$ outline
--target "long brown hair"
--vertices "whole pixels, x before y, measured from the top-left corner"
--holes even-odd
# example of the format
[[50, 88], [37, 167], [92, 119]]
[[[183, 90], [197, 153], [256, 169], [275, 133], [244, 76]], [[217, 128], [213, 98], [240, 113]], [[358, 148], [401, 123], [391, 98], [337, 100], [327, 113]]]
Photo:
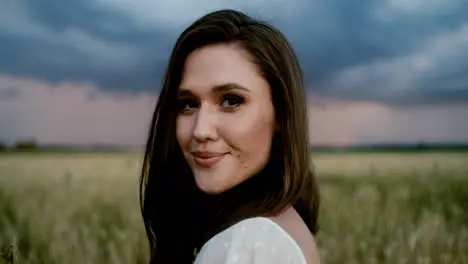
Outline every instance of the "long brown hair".
[[[264, 22], [252, 18], [238, 11], [228, 9], [212, 12], [198, 19], [183, 32], [176, 42], [171, 55], [158, 101], [153, 114], [149, 131], [140, 182], [140, 198], [142, 214], [150, 245], [151, 263], [189, 263], [193, 258], [192, 252], [194, 247], [199, 247], [219, 231], [247, 217], [275, 215], [291, 204], [297, 210], [312, 234], [316, 234], [319, 203], [319, 194], [315, 177], [309, 156], [308, 143], [308, 128], [306, 96], [301, 69], [297, 58], [291, 46], [283, 35], [274, 27]], [[191, 52], [204, 46], [221, 43], [230, 43], [238, 45], [249, 53], [260, 72], [270, 85], [272, 98], [279, 130], [273, 137], [269, 161], [263, 170], [238, 186], [222, 194], [212, 196], [202, 193], [196, 186], [189, 167], [183, 156], [175, 136], [177, 112], [176, 105], [178, 90], [182, 77], [185, 60]]]

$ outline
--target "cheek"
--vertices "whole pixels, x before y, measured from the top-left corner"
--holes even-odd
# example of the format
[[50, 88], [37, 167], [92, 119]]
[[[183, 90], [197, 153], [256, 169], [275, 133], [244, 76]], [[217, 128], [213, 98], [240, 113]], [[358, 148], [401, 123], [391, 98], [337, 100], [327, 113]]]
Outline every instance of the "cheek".
[[268, 159], [274, 127], [273, 117], [271, 117], [270, 113], [266, 114], [256, 114], [249, 112], [245, 116], [241, 122], [232, 122], [225, 131], [227, 141], [235, 149], [233, 155], [238, 161], [243, 168], [249, 171], [259, 169], [259, 167], [263, 167]]
[[[237, 153], [238, 157], [245, 167], [252, 166], [257, 167], [261, 165], [257, 163], [267, 160], [269, 153], [271, 141], [272, 133], [271, 129], [266, 128], [268, 127], [262, 126], [264, 127], [252, 127], [251, 130], [245, 133], [242, 133], [242, 137], [239, 137], [238, 141], [239, 153]], [[246, 131], [240, 131], [239, 136], [241, 133]]]
[[191, 122], [189, 118], [185, 117], [178, 117], [176, 121], [176, 135], [177, 141], [179, 144], [181, 148], [185, 148], [189, 143], [191, 140]]

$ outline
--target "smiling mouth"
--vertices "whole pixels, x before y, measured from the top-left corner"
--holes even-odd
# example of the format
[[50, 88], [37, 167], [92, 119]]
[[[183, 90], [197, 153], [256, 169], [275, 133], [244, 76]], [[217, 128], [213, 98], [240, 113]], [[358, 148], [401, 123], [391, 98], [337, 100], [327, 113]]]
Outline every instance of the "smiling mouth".
[[221, 161], [227, 153], [219, 153], [199, 152], [194, 152], [193, 154], [192, 152], [194, 162], [198, 167], [207, 168], [213, 167]]

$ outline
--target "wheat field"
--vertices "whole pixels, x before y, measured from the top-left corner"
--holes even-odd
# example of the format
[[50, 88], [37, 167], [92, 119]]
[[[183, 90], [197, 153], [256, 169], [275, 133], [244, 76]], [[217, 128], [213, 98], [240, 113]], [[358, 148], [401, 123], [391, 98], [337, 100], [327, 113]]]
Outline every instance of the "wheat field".
[[[316, 239], [322, 263], [428, 263], [468, 263], [468, 153], [410, 153], [404, 154], [351, 153], [331, 154], [313, 154], [312, 161], [321, 186], [322, 204], [319, 218], [321, 229]], [[148, 250], [138, 203], [138, 178], [142, 154], [137, 152], [130, 153], [46, 153], [28, 154], [13, 153], [0, 155], [0, 244], [4, 246], [4, 262], [44, 264], [67, 263], [146, 263]]]

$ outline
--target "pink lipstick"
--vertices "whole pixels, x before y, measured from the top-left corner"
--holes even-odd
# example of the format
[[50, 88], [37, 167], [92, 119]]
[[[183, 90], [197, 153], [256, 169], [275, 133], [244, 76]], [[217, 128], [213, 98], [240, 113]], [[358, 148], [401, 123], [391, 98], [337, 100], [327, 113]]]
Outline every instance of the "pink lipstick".
[[209, 168], [214, 166], [220, 162], [223, 158], [225, 155], [225, 153], [204, 152], [203, 152], [193, 152], [192, 155], [193, 155], [193, 159], [196, 165], [203, 168]]

